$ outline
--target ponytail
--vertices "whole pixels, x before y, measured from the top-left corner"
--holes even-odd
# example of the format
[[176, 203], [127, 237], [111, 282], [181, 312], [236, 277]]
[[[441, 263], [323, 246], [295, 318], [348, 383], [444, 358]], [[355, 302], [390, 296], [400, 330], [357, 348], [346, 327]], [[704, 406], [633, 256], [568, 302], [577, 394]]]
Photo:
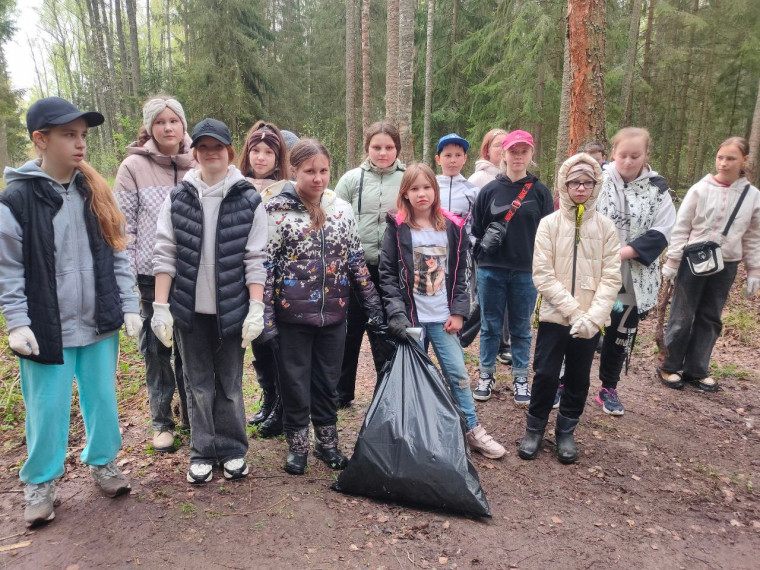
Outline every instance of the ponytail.
[[92, 196], [91, 205], [92, 211], [98, 220], [100, 230], [104, 239], [113, 250], [122, 251], [126, 249], [127, 243], [125, 232], [126, 218], [118, 207], [113, 194], [106, 180], [90, 165], [86, 161], [81, 161], [78, 167], [83, 176]]

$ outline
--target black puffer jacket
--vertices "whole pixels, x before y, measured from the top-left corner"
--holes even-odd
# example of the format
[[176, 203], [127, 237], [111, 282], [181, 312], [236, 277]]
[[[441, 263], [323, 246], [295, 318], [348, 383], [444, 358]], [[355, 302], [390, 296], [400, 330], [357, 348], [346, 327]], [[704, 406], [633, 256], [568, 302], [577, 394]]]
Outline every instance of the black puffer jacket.
[[[403, 211], [395, 214], [388, 214], [379, 266], [380, 282], [384, 294], [383, 299], [388, 319], [399, 313], [406, 314], [413, 326], [419, 325], [414, 299], [413, 287], [414, 279], [414, 260], [411, 230], [405, 222]], [[447, 294], [450, 314], [468, 317], [470, 310], [469, 281], [470, 283], [469, 240], [465, 227], [465, 221], [443, 209], [446, 220], [446, 228], [448, 244], [448, 269], [446, 277]]]
[[266, 203], [269, 223], [269, 241], [267, 259], [267, 282], [264, 299], [265, 304], [266, 340], [276, 335], [276, 321], [324, 327], [345, 321], [351, 288], [357, 292], [369, 317], [382, 319], [382, 302], [369, 276], [351, 205], [338, 198], [332, 190], [324, 190], [321, 205], [326, 214], [326, 222], [320, 231], [310, 229], [311, 219], [292, 184], [287, 184], [281, 193]]

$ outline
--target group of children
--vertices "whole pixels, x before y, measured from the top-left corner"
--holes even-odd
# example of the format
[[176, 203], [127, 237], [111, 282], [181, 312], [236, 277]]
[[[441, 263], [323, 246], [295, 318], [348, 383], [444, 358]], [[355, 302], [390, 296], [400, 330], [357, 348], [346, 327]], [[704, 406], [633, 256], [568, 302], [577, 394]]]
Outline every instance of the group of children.
[[[659, 257], [671, 241], [662, 275], [677, 285], [666, 340], [671, 351], [658, 375], [663, 384], [679, 389], [688, 380], [709, 391], [718, 388], [707, 372], [710, 352], [720, 332], [720, 313], [740, 260], [746, 263], [750, 295], [760, 288], [760, 192], [743, 177], [749, 150], [744, 139], [732, 138], [719, 147], [716, 176], [709, 175], [689, 191], [677, 219], [666, 182], [648, 166], [649, 135], [643, 128], [622, 129], [613, 140], [613, 162], [605, 165], [586, 152], [570, 157], [561, 167], [555, 184], [556, 212], [551, 191], [529, 170], [535, 141], [527, 131], [489, 131], [472, 179], [461, 176], [470, 143], [453, 132], [440, 140], [437, 149], [438, 176], [425, 164], [401, 164], [399, 132], [388, 122], [373, 123], [365, 139], [366, 160], [329, 190], [331, 159], [325, 146], [260, 121], [249, 132], [238, 164], [227, 125], [210, 117], [196, 124], [190, 137], [183, 108], [173, 97], [151, 97], [142, 110], [147, 139], [130, 147], [112, 189], [84, 160], [87, 130], [104, 122], [100, 113], [80, 111], [63, 99], [47, 97], [30, 106], [27, 116], [28, 131], [40, 158], [4, 174], [9, 187], [0, 196], [0, 259], [4, 268], [0, 297], [12, 350], [19, 356], [29, 456], [21, 471], [29, 526], [54, 518], [55, 481], [63, 474], [73, 376], [77, 379], [88, 440], [81, 457], [105, 495], [129, 493], [129, 482], [113, 462], [121, 445], [114, 385], [120, 328], [138, 339], [145, 361], [155, 451], [174, 451], [172, 400], [176, 386], [191, 431], [189, 483], [210, 482], [217, 465], [226, 479], [246, 477], [248, 444], [242, 385], [244, 349], [252, 345], [263, 396], [259, 413], [250, 420], [264, 436], [284, 432], [289, 446], [284, 470], [295, 475], [306, 472], [312, 424], [315, 456], [336, 470], [348, 464], [338, 443], [337, 410], [354, 400], [358, 355], [367, 330], [378, 376], [391, 351], [380, 328], [407, 343], [409, 327], [422, 327], [465, 422], [469, 448], [496, 460], [506, 451], [479, 423], [474, 401], [490, 399], [496, 362], [510, 342], [515, 403], [529, 405], [519, 457], [536, 458], [552, 408], [558, 407], [556, 430], [558, 460], [571, 463], [578, 457], [573, 434], [585, 406], [594, 351], [604, 328], [598, 400], [608, 414], [624, 413], [615, 387], [635, 339], [638, 320], [655, 305], [660, 283]], [[480, 378], [473, 392], [459, 338], [476, 284], [481, 309]], [[702, 277], [680, 260], [690, 244], [717, 239], [726, 268]], [[533, 314], [538, 320], [532, 391], [528, 385]]]

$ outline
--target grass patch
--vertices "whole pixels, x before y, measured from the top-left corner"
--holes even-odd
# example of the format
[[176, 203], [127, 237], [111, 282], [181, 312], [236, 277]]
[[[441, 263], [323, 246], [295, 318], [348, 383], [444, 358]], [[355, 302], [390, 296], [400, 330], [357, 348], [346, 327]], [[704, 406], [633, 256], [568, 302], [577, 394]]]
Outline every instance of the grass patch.
[[750, 375], [748, 371], [739, 367], [733, 363], [729, 363], [721, 365], [711, 361], [710, 368], [712, 377], [718, 379], [734, 378], [743, 380], [748, 379]]
[[743, 343], [751, 346], [755, 345], [756, 340], [760, 334], [760, 323], [755, 312], [743, 302], [732, 307], [723, 319], [724, 327], [724, 334], [732, 335], [736, 337]]
[[197, 510], [195, 504], [190, 501], [185, 501], [179, 504], [180, 509], [183, 514], [188, 515], [194, 514]]

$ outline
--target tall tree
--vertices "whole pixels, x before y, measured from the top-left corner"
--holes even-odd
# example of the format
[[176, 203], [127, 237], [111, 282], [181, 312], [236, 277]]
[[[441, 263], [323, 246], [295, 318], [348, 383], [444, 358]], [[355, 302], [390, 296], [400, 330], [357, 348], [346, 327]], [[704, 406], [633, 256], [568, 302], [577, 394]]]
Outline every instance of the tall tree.
[[362, 0], [361, 29], [362, 73], [362, 128], [363, 138], [365, 137], [369, 128], [371, 119], [371, 71], [370, 48], [370, 0]]
[[757, 184], [758, 178], [758, 167], [760, 167], [760, 83], [758, 87], [756, 102], [753, 115], [749, 141], [750, 147], [749, 169], [752, 182]]
[[568, 32], [571, 85], [570, 86], [570, 106], [569, 153], [576, 153], [589, 140], [606, 140], [605, 117], [605, 93], [604, 72], [606, 0], [568, 0]]
[[137, 22], [136, 17], [136, 0], [125, 0], [125, 4], [126, 8], [130, 42], [130, 65], [132, 84], [132, 95], [137, 96], [139, 91], [141, 76], [141, 65], [139, 51]]
[[430, 154], [431, 132], [432, 99], [433, 83], [433, 51], [434, 31], [435, 9], [435, 0], [427, 0], [427, 24], [426, 47], [425, 70], [425, 88], [423, 130], [423, 139], [422, 162], [429, 163], [432, 158]]
[[128, 97], [130, 89], [129, 67], [128, 63], [125, 37], [122, 19], [122, 11], [121, 0], [114, 0], [114, 8], [118, 46], [119, 53], [120, 73], [122, 88], [122, 97]]
[[570, 71], [571, 67], [570, 58], [569, 24], [566, 20], [564, 45], [559, 118], [559, 122], [557, 132], [557, 138], [554, 175], [556, 175], [561, 165], [569, 157], [570, 123], [570, 88], [572, 80]]
[[647, 115], [649, 95], [651, 91], [650, 79], [652, 42], [655, 10], [655, 0], [648, 0], [647, 16], [647, 20], [643, 50], [641, 73], [641, 78], [646, 90], [639, 98], [640, 102], [638, 118], [638, 122], [645, 125], [648, 124]]
[[399, 0], [387, 0], [387, 31], [386, 35], [387, 39], [386, 64], [386, 111], [385, 116], [387, 121], [396, 124], [398, 116], [399, 94]]
[[414, 42], [414, 24], [415, 0], [400, 0], [399, 5], [399, 104], [398, 123], [402, 146], [401, 158], [403, 162], [412, 162], [414, 158], [414, 151], [412, 133], [413, 78]]
[[639, 34], [642, 6], [642, 0], [633, 0], [632, 11], [629, 30], [624, 80], [621, 95], [621, 105], [623, 113], [620, 127], [631, 125], [632, 117], [633, 87], [634, 74], [637, 58]]
[[356, 106], [355, 97], [356, 75], [356, 0], [346, 0], [346, 37], [346, 133], [346, 162], [348, 168], [354, 168], [356, 159]]

